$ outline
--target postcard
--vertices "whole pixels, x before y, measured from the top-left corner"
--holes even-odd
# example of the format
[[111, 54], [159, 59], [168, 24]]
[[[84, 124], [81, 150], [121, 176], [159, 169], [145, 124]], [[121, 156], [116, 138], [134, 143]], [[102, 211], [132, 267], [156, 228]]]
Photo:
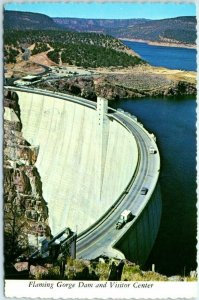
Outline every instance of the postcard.
[[196, 3], [112, 2], [21, 2], [12, 2], [3, 5], [4, 88], [3, 95], [4, 133], [3, 137], [4, 251], [4, 274], [5, 296], [13, 298], [77, 299], [193, 299], [197, 297], [197, 255], [196, 112], [197, 82], [196, 43], [197, 34]]

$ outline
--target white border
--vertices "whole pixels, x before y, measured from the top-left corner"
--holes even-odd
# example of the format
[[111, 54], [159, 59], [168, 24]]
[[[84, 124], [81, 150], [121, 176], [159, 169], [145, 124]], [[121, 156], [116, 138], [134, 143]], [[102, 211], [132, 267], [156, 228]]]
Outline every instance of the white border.
[[[68, 281], [60, 280], [58, 281], [44, 280], [6, 280], [6, 297], [17, 297], [21, 298], [26, 297], [33, 298], [38, 297], [60, 299], [76, 298], [83, 299], [92, 299], [97, 296], [98, 299], [105, 299], [109, 298], [120, 299], [149, 299], [147, 298], [154, 299], [161, 298], [177, 298], [177, 297], [189, 299], [195, 298], [197, 294], [197, 282], [162, 282], [140, 281], [136, 282], [120, 281], [115, 282], [105, 281]], [[116, 286], [111, 287], [114, 283], [125, 286], [118, 288]], [[44, 287], [37, 287], [41, 284]]]
[[[78, 299], [124, 299], [174, 299], [178, 300], [183, 299], [199, 299], [199, 287], [198, 283], [194, 282], [146, 282], [154, 285], [152, 288], [137, 288], [133, 287], [134, 282], [130, 282], [130, 288], [99, 288], [95, 287], [89, 288], [82, 288], [78, 287], [78, 281], [71, 281], [76, 286], [70, 289], [66, 288], [60, 288], [56, 287], [57, 281], [45, 281], [47, 283], [53, 283], [54, 287], [53, 289], [47, 288], [33, 288], [28, 286], [30, 280], [5, 280], [6, 291], [7, 289], [6, 296], [10, 299], [20, 299], [24, 298], [29, 299]], [[190, 0], [186, 1], [176, 0], [175, 1], [171, 0], [130, 0], [122, 1], [118, 0], [112, 1], [108, 0], [104, 1], [89, 1], [83, 0], [63, 1], [59, 0], [47, 1], [46, 0], [32, 1], [28, 0], [24, 1], [18, 0], [10, 1], [2, 0], [0, 8], [0, 17], [3, 22], [3, 5], [7, 3], [21, 3], [25, 2], [29, 3], [36, 2], [44, 2], [48, 3], [53, 2], [104, 2], [111, 3], [109, 2], [144, 3], [151, 3], [149, 2], [158, 3], [195, 3], [197, 12], [197, 16], [199, 16], [199, 4], [197, 0]], [[4, 297], [3, 262], [3, 230], [1, 232], [0, 263], [1, 268], [0, 269], [0, 299], [8, 299]], [[0, 105], [1, 127], [1, 135], [3, 138], [3, 130], [2, 105]], [[0, 85], [1, 91], [1, 95], [3, 95], [2, 86], [3, 88], [3, 71], [1, 67]], [[3, 176], [1, 167], [0, 175], [1, 177], [0, 188], [1, 196], [3, 193], [2, 182]], [[3, 229], [3, 214], [2, 215], [3, 208], [0, 211], [0, 220], [1, 228]], [[197, 191], [197, 195], [199, 195], [199, 176], [197, 173], [197, 180], [198, 186]], [[2, 34], [1, 36], [0, 42], [1, 44], [1, 49], [3, 49], [2, 41], [3, 39]], [[197, 154], [199, 150], [198, 136], [197, 137]], [[0, 59], [3, 59], [2, 51], [0, 51]], [[2, 156], [0, 156], [0, 164], [2, 167]], [[199, 32], [199, 21], [198, 19], [197, 32]], [[2, 150], [2, 139], [0, 139], [0, 145]], [[199, 38], [197, 40], [197, 49], [198, 51]], [[199, 58], [197, 54], [197, 62], [199, 66]], [[197, 169], [199, 163], [197, 155]], [[199, 263], [199, 253], [197, 256], [197, 260]], [[198, 83], [199, 81], [199, 74], [197, 74]], [[95, 284], [100, 283], [91, 281], [93, 282], [89, 282]], [[111, 282], [107, 282], [107, 286], [109, 286]], [[197, 105], [197, 115], [199, 110]], [[1, 25], [1, 34], [3, 33]], [[198, 122], [197, 120], [197, 131], [198, 129]], [[198, 101], [198, 95], [197, 97], [197, 103]], [[42, 281], [36, 281], [39, 282], [44, 282]]]

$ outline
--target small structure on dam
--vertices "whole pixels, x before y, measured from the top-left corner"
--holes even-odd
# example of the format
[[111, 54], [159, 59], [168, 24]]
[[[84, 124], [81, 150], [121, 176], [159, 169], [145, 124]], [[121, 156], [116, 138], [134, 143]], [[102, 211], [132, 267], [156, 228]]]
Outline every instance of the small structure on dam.
[[[125, 258], [141, 263], [145, 261], [152, 247], [158, 231], [161, 213], [160, 193], [157, 184], [160, 168], [160, 158], [154, 135], [147, 132], [134, 116], [117, 111], [109, 113], [107, 100], [98, 96], [97, 106], [94, 102], [74, 96], [31, 88], [6, 87], [7, 89], [17, 94], [17, 100], [23, 136], [32, 147], [37, 147], [38, 151], [36, 165], [41, 179], [43, 197], [47, 203], [49, 224], [53, 234], [55, 234], [67, 226], [74, 232], [77, 232], [77, 257], [92, 259], [104, 255], [111, 257]], [[116, 230], [115, 226], [120, 215], [126, 208], [132, 212], [133, 218], [120, 229]], [[142, 194], [143, 187], [147, 190], [147, 194]], [[154, 149], [153, 154], [149, 149]]]

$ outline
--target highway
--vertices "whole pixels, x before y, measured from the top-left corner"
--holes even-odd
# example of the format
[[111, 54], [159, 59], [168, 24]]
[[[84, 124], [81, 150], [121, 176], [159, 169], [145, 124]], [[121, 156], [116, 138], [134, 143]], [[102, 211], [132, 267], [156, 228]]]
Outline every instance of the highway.
[[[114, 116], [125, 124], [132, 132], [136, 139], [139, 150], [139, 158], [140, 158], [136, 176], [127, 194], [116, 204], [105, 218], [94, 228], [93, 228], [82, 236], [78, 238], [77, 245], [77, 254], [79, 258], [93, 259], [103, 254], [104, 255], [111, 256], [112, 246], [136, 220], [146, 205], [156, 185], [160, 167], [159, 156], [156, 144], [151, 136], [144, 131], [142, 127], [124, 114], [120, 113], [114, 113]], [[128, 223], [120, 230], [116, 230], [115, 225], [121, 213], [125, 209], [130, 209], [135, 217], [132, 221]], [[157, 153], [155, 154], [149, 154], [148, 148], [152, 145], [156, 149]], [[142, 187], [146, 187], [149, 189], [147, 195], [141, 195], [140, 192]], [[118, 258], [123, 258], [121, 253], [118, 252]], [[113, 256], [116, 256], [114, 249], [113, 251]]]
[[[93, 259], [102, 255], [112, 256], [120, 258], [124, 258], [124, 255], [120, 252], [113, 249], [114, 245], [124, 234], [133, 223], [137, 220], [149, 201], [152, 194], [156, 186], [158, 180], [160, 168], [160, 161], [159, 152], [153, 135], [148, 133], [144, 128], [142, 124], [138, 122], [128, 114], [111, 109], [113, 112], [108, 114], [109, 119], [113, 118], [119, 122], [128, 130], [131, 132], [136, 140], [139, 154], [139, 159], [136, 171], [127, 188], [104, 215], [91, 226], [84, 231], [78, 234], [77, 243], [77, 258]], [[96, 103], [82, 98], [70, 95], [52, 92], [34, 88], [9, 87], [7, 86], [4, 88], [13, 91], [22, 91], [55, 97], [60, 99], [74, 102], [91, 108], [96, 110]], [[125, 209], [131, 210], [133, 215], [135, 216], [133, 220], [125, 225], [122, 229], [116, 230], [115, 225], [121, 213]], [[146, 187], [148, 191], [146, 195], [141, 195], [140, 191], [142, 187]], [[149, 154], [149, 146], [154, 146], [156, 153], [154, 154]]]

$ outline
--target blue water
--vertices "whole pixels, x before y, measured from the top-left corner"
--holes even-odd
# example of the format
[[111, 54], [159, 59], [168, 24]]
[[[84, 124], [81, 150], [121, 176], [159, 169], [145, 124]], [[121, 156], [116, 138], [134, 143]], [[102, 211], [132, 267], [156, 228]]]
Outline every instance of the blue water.
[[183, 275], [185, 271], [187, 275], [191, 270], [196, 269], [196, 163], [195, 159], [196, 155], [196, 131], [195, 129], [196, 115], [195, 111], [196, 107], [196, 100], [190, 97], [180, 98], [176, 98], [160, 99], [147, 98], [140, 100], [123, 100], [112, 103], [113, 107], [119, 107], [137, 116], [147, 129], [156, 135], [161, 158], [161, 170], [160, 181], [163, 207], [161, 225], [155, 245], [147, 262], [145, 268], [150, 269], [152, 264], [155, 264], [156, 270], [163, 274], [170, 275], [178, 274]]
[[166, 67], [172, 69], [174, 69], [196, 71], [197, 67], [196, 60], [196, 49], [192, 49], [173, 47], [169, 47], [149, 45], [146, 43], [135, 42], [127, 41], [123, 41], [123, 43], [136, 52], [140, 55], [142, 59], [143, 59], [149, 63], [154, 66], [159, 66]]
[[[154, 133], [157, 138], [157, 143], [160, 151], [161, 165], [160, 181], [163, 207], [160, 227], [157, 239], [146, 264], [144, 267], [146, 270], [151, 269], [151, 265], [155, 263], [156, 271], [168, 275], [188, 275], [191, 270], [196, 270], [196, 201], [197, 203], [196, 191], [196, 101], [195, 97], [188, 96], [177, 98], [151, 98], [123, 100], [109, 103], [115, 108], [119, 107], [137, 116], [140, 121], [144, 124], [145, 128]], [[194, 70], [196, 66], [195, 50], [175, 48], [151, 46], [142, 43], [124, 42], [129, 45], [131, 44], [133, 49], [154, 65], [160, 65], [174, 69], [179, 69]]]

